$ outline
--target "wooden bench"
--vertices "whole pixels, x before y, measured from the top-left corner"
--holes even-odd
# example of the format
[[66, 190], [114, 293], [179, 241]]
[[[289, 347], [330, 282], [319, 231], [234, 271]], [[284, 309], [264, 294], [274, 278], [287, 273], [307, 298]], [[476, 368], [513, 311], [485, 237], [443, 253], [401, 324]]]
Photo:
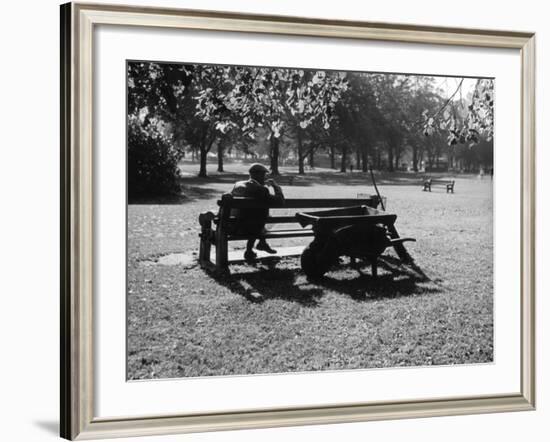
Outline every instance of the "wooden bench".
[[[231, 209], [269, 208], [271, 212], [283, 209], [337, 208], [355, 206], [367, 206], [376, 208], [379, 203], [378, 197], [374, 195], [367, 198], [357, 199], [286, 199], [282, 205], [273, 205], [260, 203], [253, 198], [235, 197], [230, 194], [224, 194], [218, 202], [219, 210], [218, 215], [211, 212], [204, 212], [199, 215], [199, 222], [201, 229], [200, 236], [199, 263], [202, 268], [219, 272], [227, 272], [229, 263], [228, 256], [228, 241], [251, 240], [252, 236], [230, 234], [228, 227], [236, 219], [231, 216]], [[297, 226], [293, 228], [270, 230], [262, 237], [268, 239], [307, 237], [312, 237], [314, 232], [310, 229], [305, 229]], [[295, 213], [291, 215], [285, 215], [269, 216], [266, 224], [297, 224]], [[215, 263], [211, 261], [211, 246], [215, 246]]]
[[437, 179], [428, 178], [423, 180], [423, 191], [427, 191], [431, 192], [432, 185], [433, 186], [438, 186], [445, 187], [446, 189], [446, 193], [450, 193], [448, 192], [454, 193], [454, 189], [455, 181], [451, 180]]

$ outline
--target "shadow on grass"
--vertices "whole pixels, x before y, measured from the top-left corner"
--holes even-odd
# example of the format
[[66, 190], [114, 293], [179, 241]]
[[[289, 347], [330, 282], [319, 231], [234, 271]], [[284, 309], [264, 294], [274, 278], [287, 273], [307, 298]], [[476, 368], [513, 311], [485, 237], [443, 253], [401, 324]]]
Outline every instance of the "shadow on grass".
[[[248, 179], [248, 175], [244, 173], [225, 172], [221, 173], [216, 172], [204, 178], [196, 176], [188, 176], [181, 178], [182, 191], [181, 195], [155, 197], [142, 197], [129, 199], [129, 204], [144, 205], [170, 205], [183, 204], [201, 199], [209, 199], [220, 197], [223, 192], [220, 188], [208, 187], [209, 184], [225, 186], [228, 192], [235, 182]], [[307, 187], [320, 184], [325, 185], [342, 185], [364, 187], [373, 185], [369, 172], [363, 172], [343, 173], [335, 171], [309, 171], [303, 175], [295, 173], [285, 173], [274, 178], [282, 187]], [[426, 174], [407, 172], [375, 172], [375, 178], [378, 185], [383, 186], [417, 186], [421, 188], [422, 181]], [[452, 175], [441, 173], [431, 173], [429, 177], [436, 178], [449, 177]]]
[[[290, 172], [285, 172], [278, 176], [273, 177], [280, 185], [285, 186], [307, 187], [318, 184], [329, 185], [344, 185], [357, 186], [372, 185], [370, 173], [366, 172], [355, 172], [323, 171], [316, 171], [314, 170], [301, 174]], [[238, 181], [244, 180], [248, 179], [248, 174], [228, 172], [211, 174], [207, 177], [203, 178], [196, 176], [190, 176], [184, 177], [181, 181], [183, 185], [200, 186], [211, 183], [231, 185]], [[388, 173], [375, 173], [375, 178], [378, 183], [388, 185], [413, 185], [420, 184], [422, 179], [421, 175], [413, 173], [404, 173], [400, 172]]]
[[[249, 179], [248, 173], [221, 172], [223, 173], [217, 172], [206, 177], [188, 176], [184, 177], [180, 180], [183, 186], [203, 186], [210, 183], [227, 185], [230, 188], [236, 182]], [[305, 177], [294, 173], [287, 174], [286, 173], [281, 175], [273, 177], [279, 184], [283, 186], [293, 185], [300, 185], [303, 181], [299, 179]], [[315, 183], [304, 182], [304, 185], [310, 185]]]
[[386, 271], [375, 279], [371, 276], [370, 272], [365, 273], [362, 269], [358, 269], [359, 276], [353, 279], [335, 277], [330, 273], [317, 283], [327, 289], [345, 294], [357, 301], [365, 301], [387, 298], [394, 299], [406, 296], [431, 294], [440, 292], [439, 287], [414, 263], [403, 264], [399, 259], [388, 256], [379, 258], [379, 268]]
[[[301, 178], [313, 184], [321, 183], [325, 185], [372, 186], [372, 180], [370, 172], [364, 172], [360, 171], [343, 173], [335, 171], [325, 172], [313, 172], [299, 177], [297, 183]], [[375, 171], [374, 175], [377, 184], [385, 186], [417, 186], [422, 187], [423, 182], [426, 177], [437, 178], [449, 178], [454, 177], [454, 173], [431, 173], [409, 172], [396, 171], [392, 172], [382, 171]]]
[[[255, 264], [256, 271], [245, 272], [215, 277], [218, 283], [228, 288], [233, 292], [242, 296], [252, 303], [262, 303], [270, 299], [280, 299], [291, 302], [295, 302], [307, 307], [316, 307], [324, 295], [328, 290], [348, 296], [355, 300], [364, 302], [385, 298], [397, 298], [405, 296], [430, 294], [440, 292], [439, 287], [414, 263], [405, 264], [398, 259], [391, 256], [384, 256], [379, 259], [379, 269], [383, 271], [376, 279], [371, 276], [370, 271], [365, 272], [360, 268], [352, 270], [349, 265], [340, 264], [334, 268], [321, 279], [312, 281], [304, 280], [301, 268], [283, 269], [277, 268], [278, 259], [272, 259]], [[356, 277], [350, 277], [350, 272], [356, 273]]]
[[295, 302], [306, 307], [316, 307], [324, 293], [322, 288], [318, 287], [312, 287], [311, 284], [297, 284], [295, 278], [300, 272], [295, 269], [280, 269], [273, 267], [276, 261], [270, 260], [268, 266], [260, 265], [257, 271], [216, 277], [217, 282], [227, 287], [233, 292], [242, 296], [252, 303], [262, 303], [270, 299], [280, 299], [291, 302]]
[[[298, 186], [296, 187], [312, 186], [317, 184], [330, 185], [340, 185], [359, 186], [372, 185], [372, 181], [370, 172], [355, 171], [356, 172], [340, 172], [336, 170], [314, 170], [308, 171], [304, 174], [299, 174], [295, 172], [283, 172], [281, 175], [272, 177], [283, 186]], [[449, 178], [454, 176], [452, 172], [446, 173], [423, 173], [395, 171], [396, 172], [377, 171], [374, 173], [377, 184], [393, 186], [421, 186], [425, 177], [438, 178]], [[216, 172], [204, 178], [196, 176], [187, 176], [182, 179], [182, 184], [196, 186], [204, 186], [205, 184], [212, 183], [231, 185], [238, 181], [244, 180], [248, 179], [248, 174], [244, 173], [226, 172], [220, 173]], [[466, 178], [467, 175], [460, 175]]]
[[128, 203], [130, 205], [179, 205], [189, 203], [201, 199], [211, 199], [222, 194], [218, 189], [199, 186], [192, 186], [182, 185], [182, 193], [179, 195], [157, 196], [146, 196], [129, 198]]

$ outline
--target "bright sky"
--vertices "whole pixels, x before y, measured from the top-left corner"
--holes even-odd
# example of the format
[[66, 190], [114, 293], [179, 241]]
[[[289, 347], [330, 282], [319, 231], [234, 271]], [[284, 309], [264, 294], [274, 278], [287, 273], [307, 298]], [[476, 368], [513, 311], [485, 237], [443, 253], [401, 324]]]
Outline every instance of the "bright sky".
[[[445, 98], [450, 97], [456, 90], [461, 80], [461, 77], [436, 77], [436, 88], [441, 88], [445, 94]], [[473, 78], [464, 78], [464, 81], [462, 85], [462, 91], [457, 92], [456, 97], [455, 95], [454, 100], [460, 100], [461, 96], [461, 92], [463, 98], [467, 98], [469, 94], [473, 92], [477, 79]]]

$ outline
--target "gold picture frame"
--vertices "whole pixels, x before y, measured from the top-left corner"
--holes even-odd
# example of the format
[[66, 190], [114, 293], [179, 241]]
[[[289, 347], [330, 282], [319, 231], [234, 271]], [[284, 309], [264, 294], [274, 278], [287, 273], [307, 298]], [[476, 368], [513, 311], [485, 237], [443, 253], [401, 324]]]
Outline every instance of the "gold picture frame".
[[[418, 26], [220, 12], [74, 3], [61, 5], [61, 436], [70, 440], [237, 429], [333, 423], [463, 414], [532, 410], [535, 406], [535, 286], [534, 269], [535, 223], [535, 67], [535, 35], [529, 33]], [[280, 409], [244, 410], [237, 412], [102, 419], [94, 417], [93, 344], [93, 164], [92, 157], [93, 81], [93, 29], [98, 24], [279, 34], [295, 36], [314, 36], [476, 47], [507, 48], [519, 51], [521, 58], [521, 347], [520, 393], [426, 400], [381, 402]]]

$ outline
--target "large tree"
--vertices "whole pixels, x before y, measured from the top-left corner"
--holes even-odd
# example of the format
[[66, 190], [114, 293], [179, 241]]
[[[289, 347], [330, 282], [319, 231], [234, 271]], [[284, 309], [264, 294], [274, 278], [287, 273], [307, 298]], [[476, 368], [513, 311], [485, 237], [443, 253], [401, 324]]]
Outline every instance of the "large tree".
[[382, 113], [377, 104], [375, 78], [372, 74], [362, 73], [348, 74], [349, 87], [341, 100], [341, 104], [337, 109], [338, 118], [341, 123], [341, 130], [344, 142], [340, 146], [342, 150], [342, 157], [346, 157], [342, 162], [341, 170], [345, 171], [346, 163], [348, 154], [355, 153], [356, 157], [355, 161], [357, 169], [368, 171], [369, 157], [382, 134], [380, 129], [384, 122]]
[[199, 177], [207, 177], [207, 156], [215, 142], [217, 141], [218, 171], [223, 171], [223, 155], [229, 141], [235, 137], [238, 126], [235, 120], [238, 116], [228, 107], [226, 102], [227, 96], [234, 86], [235, 82], [232, 73], [232, 68], [224, 66], [202, 66], [196, 65], [194, 69], [194, 87], [191, 94], [195, 103], [193, 115], [196, 120], [195, 126], [200, 129], [198, 140], [200, 163]]
[[228, 115], [227, 119], [217, 123], [217, 127], [221, 126], [232, 129], [238, 129], [252, 138], [261, 130], [265, 132], [270, 144], [269, 152], [272, 174], [279, 174], [280, 141], [284, 134], [292, 129], [304, 130], [318, 120], [324, 129], [329, 127], [334, 107], [347, 86], [344, 74], [321, 71], [307, 71], [296, 69], [249, 67], [227, 68], [228, 75], [231, 79], [232, 88], [222, 94], [204, 94], [199, 103], [199, 114], [207, 121], [218, 115]]
[[380, 141], [387, 151], [387, 167], [390, 172], [399, 166], [399, 162], [407, 136], [414, 118], [410, 111], [410, 103], [412, 96], [412, 80], [410, 76], [389, 74], [372, 74], [371, 76], [376, 98], [376, 105], [379, 110], [381, 118], [379, 126], [380, 136]]
[[[133, 62], [128, 64], [128, 114], [132, 121], [132, 141], [142, 138], [140, 155], [148, 153], [147, 144], [156, 146], [150, 153], [162, 147], [170, 150], [168, 157], [177, 164], [186, 149], [199, 156], [199, 176], [206, 176], [207, 157], [216, 146], [219, 171], [223, 171], [224, 155], [230, 150], [239, 149], [248, 154], [258, 155], [261, 151], [269, 155], [273, 174], [279, 174], [279, 156], [292, 149], [298, 161], [298, 173], [304, 173], [306, 158], [313, 166], [314, 155], [322, 149], [329, 152], [333, 168], [337, 152], [341, 155], [340, 170], [345, 171], [351, 161], [365, 171], [370, 163], [381, 167], [383, 160], [390, 171], [396, 168], [407, 149], [411, 149], [413, 170], [417, 170], [425, 153], [430, 164], [437, 163], [441, 155], [447, 154], [452, 165], [455, 157], [467, 165], [484, 155], [471, 155], [455, 146], [462, 143], [469, 145], [491, 140], [493, 129], [493, 80], [480, 79], [467, 99], [457, 100], [457, 94], [462, 92], [462, 81], [452, 95], [443, 99], [443, 92], [434, 87], [434, 77], [371, 73], [343, 73], [299, 69], [172, 64]], [[442, 137], [451, 148], [442, 150]]]

